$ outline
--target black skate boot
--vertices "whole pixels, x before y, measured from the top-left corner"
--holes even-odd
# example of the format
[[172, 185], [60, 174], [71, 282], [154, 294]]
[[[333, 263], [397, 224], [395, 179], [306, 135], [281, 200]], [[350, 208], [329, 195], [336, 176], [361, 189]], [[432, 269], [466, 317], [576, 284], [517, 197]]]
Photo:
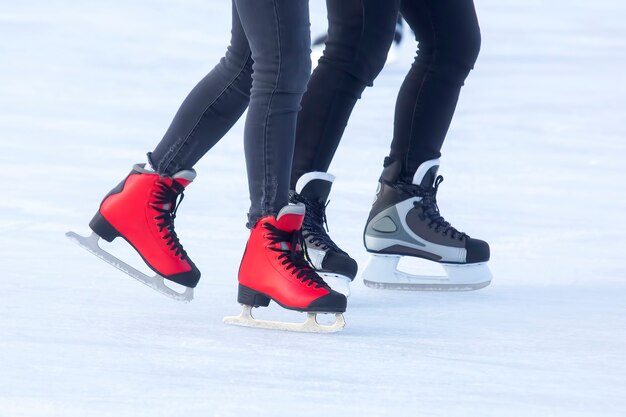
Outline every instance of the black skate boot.
[[325, 211], [328, 197], [334, 179], [333, 175], [322, 172], [311, 172], [303, 175], [297, 182], [295, 192], [292, 192], [290, 198], [292, 203], [303, 203], [306, 208], [306, 212], [302, 228], [303, 235], [305, 239], [308, 257], [311, 264], [319, 275], [336, 291], [348, 296], [350, 292], [349, 284], [355, 278], [358, 268], [356, 261], [336, 245], [327, 233], [327, 224]]
[[[420, 165], [411, 184], [400, 179], [402, 163], [387, 157], [383, 172], [380, 179], [379, 188], [364, 231], [364, 242], [366, 249], [373, 255], [363, 274], [365, 285], [376, 288], [384, 288], [422, 290], [472, 290], [487, 286], [491, 280], [491, 275], [486, 264], [490, 256], [489, 245], [484, 241], [472, 238], [453, 227], [441, 216], [436, 200], [437, 190], [444, 177], [437, 175], [439, 160], [429, 160]], [[441, 277], [411, 275], [398, 270], [397, 265], [402, 255], [421, 258], [442, 264], [448, 276]]]

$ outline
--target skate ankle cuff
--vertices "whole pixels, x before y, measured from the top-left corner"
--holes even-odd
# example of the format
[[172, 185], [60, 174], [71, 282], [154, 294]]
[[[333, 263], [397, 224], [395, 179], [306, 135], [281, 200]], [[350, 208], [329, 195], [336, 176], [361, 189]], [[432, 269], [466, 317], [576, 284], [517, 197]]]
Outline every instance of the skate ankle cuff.
[[329, 173], [325, 172], [317, 171], [312, 171], [314, 172], [309, 172], [302, 175], [298, 180], [296, 184], [295, 191], [296, 193], [300, 194], [304, 188], [307, 184], [314, 180], [322, 180], [328, 182], [333, 183], [335, 179], [335, 176]]

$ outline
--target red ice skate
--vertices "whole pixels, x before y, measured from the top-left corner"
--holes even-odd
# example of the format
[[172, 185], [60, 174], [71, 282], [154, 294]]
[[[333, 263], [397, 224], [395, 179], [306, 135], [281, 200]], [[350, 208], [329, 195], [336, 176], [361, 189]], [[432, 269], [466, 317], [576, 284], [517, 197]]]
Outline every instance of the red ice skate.
[[[249, 238], [239, 271], [239, 281], [238, 302], [245, 306], [241, 316], [224, 318], [230, 324], [286, 330], [316, 332], [329, 332], [341, 330], [345, 324], [342, 314], [346, 308], [346, 297], [330, 288], [310, 266], [304, 256], [304, 248], [301, 228], [305, 212], [304, 204], [285, 206], [276, 217], [267, 216], [259, 220], [253, 229]], [[306, 323], [287, 323], [256, 320], [250, 314], [252, 307], [268, 306], [271, 299], [285, 308], [309, 313]], [[335, 323], [331, 325], [319, 325], [316, 320], [316, 313], [336, 313]]]
[[[200, 277], [200, 273], [183, 248], [174, 230], [174, 221], [179, 195], [181, 200], [184, 189], [192, 182], [196, 175], [194, 170], [185, 170], [168, 177], [144, 169], [142, 165], [135, 165], [128, 176], [104, 198], [98, 211], [89, 224], [94, 233], [88, 239], [69, 232], [68, 236], [93, 253], [139, 281], [172, 298], [183, 301], [190, 301], [193, 296], [193, 290]], [[149, 277], [116, 258], [98, 246], [99, 237], [109, 242], [113, 241], [116, 237], [122, 237], [136, 250], [150, 268], [158, 274], [153, 277]], [[184, 293], [180, 293], [165, 285], [163, 277], [188, 288]]]

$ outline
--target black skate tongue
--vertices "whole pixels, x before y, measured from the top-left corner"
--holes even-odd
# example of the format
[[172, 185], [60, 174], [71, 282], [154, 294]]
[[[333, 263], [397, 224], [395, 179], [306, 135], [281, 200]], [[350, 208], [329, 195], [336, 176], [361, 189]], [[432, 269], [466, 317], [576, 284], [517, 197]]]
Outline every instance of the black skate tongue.
[[413, 184], [418, 185], [424, 188], [428, 188], [434, 186], [435, 180], [436, 179], [439, 166], [439, 159], [434, 159], [422, 163], [418, 168], [413, 178]]
[[301, 176], [296, 185], [296, 192], [306, 198], [315, 201], [319, 201], [326, 202], [328, 198], [334, 179], [333, 175], [323, 172], [310, 172]]

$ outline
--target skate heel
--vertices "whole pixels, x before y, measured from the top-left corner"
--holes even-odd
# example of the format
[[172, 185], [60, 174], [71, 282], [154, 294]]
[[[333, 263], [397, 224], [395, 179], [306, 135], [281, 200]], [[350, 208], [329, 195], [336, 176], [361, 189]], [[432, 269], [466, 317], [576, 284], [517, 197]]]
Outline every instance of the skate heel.
[[121, 235], [98, 211], [89, 223], [89, 227], [99, 236], [109, 242], [111, 242], [117, 237]]
[[237, 299], [239, 303], [255, 307], [260, 307], [258, 306], [267, 307], [269, 304], [271, 299], [265, 295], [257, 291], [243, 285], [239, 284], [238, 293], [238, 297]]

